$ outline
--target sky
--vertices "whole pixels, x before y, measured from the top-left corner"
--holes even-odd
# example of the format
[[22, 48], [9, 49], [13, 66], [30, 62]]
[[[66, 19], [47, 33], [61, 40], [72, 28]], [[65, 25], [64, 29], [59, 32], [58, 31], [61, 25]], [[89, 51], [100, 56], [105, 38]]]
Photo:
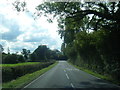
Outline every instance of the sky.
[[46, 45], [51, 49], [56, 49], [60, 50], [62, 42], [61, 38], [60, 40], [60, 34], [59, 36], [57, 31], [58, 29], [57, 23], [57, 20], [54, 19], [52, 24], [48, 22], [46, 17], [42, 16], [39, 18], [34, 20], [33, 15], [33, 14], [36, 10], [35, 11], [35, 7], [41, 3], [41, 0], [26, 0], [27, 4], [27, 10], [28, 8], [29, 12], [17, 12], [15, 8], [14, 8], [12, 4], [14, 0], [0, 0], [0, 34], [1, 40], [0, 38], [0, 43], [3, 47], [4, 48], [4, 52], [7, 52], [9, 47], [11, 53], [20, 52], [21, 52], [23, 48], [24, 48], [31, 51], [32, 52], [40, 45]]

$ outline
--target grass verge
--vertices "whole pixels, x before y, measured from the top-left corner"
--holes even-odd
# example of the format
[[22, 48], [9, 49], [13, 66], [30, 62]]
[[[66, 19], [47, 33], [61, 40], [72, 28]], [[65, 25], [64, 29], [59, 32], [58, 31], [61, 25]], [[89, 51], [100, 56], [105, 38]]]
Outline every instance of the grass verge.
[[99, 74], [87, 69], [80, 67], [75, 65], [70, 62], [68, 62], [68, 63], [77, 68], [80, 70], [81, 70], [90, 74], [97, 77], [101, 78], [101, 79], [109, 81], [115, 84], [120, 85], [120, 81], [115, 81], [117, 80], [112, 79], [112, 77], [108, 76], [106, 76]]
[[28, 84], [28, 83], [32, 81], [38, 77], [52, 68], [56, 65], [57, 65], [58, 62], [55, 62], [55, 63], [41, 70], [34, 72], [30, 74], [27, 74], [23, 76], [18, 78], [19, 79], [13, 80], [11, 81], [6, 83], [2, 83], [3, 90], [5, 88], [21, 88]]

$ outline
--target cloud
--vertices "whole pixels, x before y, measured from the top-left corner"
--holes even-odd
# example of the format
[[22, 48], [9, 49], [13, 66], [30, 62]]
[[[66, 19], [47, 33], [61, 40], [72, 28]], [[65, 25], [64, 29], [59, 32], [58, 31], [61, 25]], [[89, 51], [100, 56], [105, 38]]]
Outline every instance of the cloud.
[[20, 28], [19, 23], [18, 25], [17, 20], [13, 19], [13, 17], [11, 18], [7, 18], [7, 15], [4, 15], [4, 13], [0, 13], [0, 18], [1, 16], [0, 21], [1, 21], [0, 24], [1, 28], [2, 27], [1, 29], [2, 33], [1, 31], [2, 37], [2, 39], [5, 40], [11, 41], [15, 41], [17, 36], [19, 36], [21, 33], [20, 29], [19, 31]]
[[27, 42], [40, 42], [45, 39], [45, 40], [49, 40], [51, 38], [47, 32], [41, 32], [37, 33], [33, 32], [35, 33], [31, 32], [28, 32], [24, 33], [17, 37], [17, 40]]
[[1, 30], [0, 34], [2, 34], [9, 31], [9, 29], [1, 25], [0, 26], [0, 32]]
[[9, 31], [2, 34], [2, 39], [5, 40], [11, 41], [15, 41], [17, 37], [21, 34], [21, 31], [19, 31], [19, 26], [15, 25], [17, 26], [10, 25], [12, 26], [8, 29], [11, 29]]
[[[32, 13], [34, 12], [34, 8], [32, 8], [39, 4], [37, 3], [33, 5], [31, 4], [35, 1], [32, 2], [32, 1], [28, 3], [28, 7], [32, 6], [29, 8], [30, 12], [21, 12], [19, 13], [14, 10], [11, 4], [11, 2], [6, 2], [8, 3], [2, 2], [0, 5], [0, 28], [2, 36], [2, 40], [0, 42], [3, 46], [5, 50], [6, 53], [9, 46], [11, 52], [21, 52], [23, 48], [25, 48], [31, 50], [31, 52], [35, 50], [39, 45], [44, 44], [48, 46], [49, 48], [54, 49], [58, 49], [60, 50], [61, 45], [62, 41], [59, 36], [57, 30], [57, 22], [58, 21], [54, 20], [54, 23], [49, 23], [47, 22], [47, 18], [43, 16], [36, 20], [32, 17]], [[37, 0], [38, 2], [41, 0]]]

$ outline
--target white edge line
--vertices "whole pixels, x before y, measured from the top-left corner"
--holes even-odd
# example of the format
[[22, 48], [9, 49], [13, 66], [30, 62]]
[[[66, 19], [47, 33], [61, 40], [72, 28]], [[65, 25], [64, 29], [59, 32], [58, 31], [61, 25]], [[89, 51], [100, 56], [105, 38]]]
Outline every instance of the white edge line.
[[[25, 86], [20, 90], [22, 90], [27, 87], [38, 79], [40, 78], [48, 72], [45, 72], [45, 73], [41, 75], [31, 82]], [[50, 68], [50, 70], [51, 70], [51, 69]], [[49, 70], [48, 69], [48, 71], [49, 71]]]
[[67, 74], [66, 72], [66, 76], [69, 80], [69, 78]]
[[72, 88], [74, 88], [73, 84], [71, 83]]
[[27, 87], [38, 79], [44, 75], [43, 73], [42, 75], [37, 78], [28, 84], [24, 87], [23, 88], [23, 89]]

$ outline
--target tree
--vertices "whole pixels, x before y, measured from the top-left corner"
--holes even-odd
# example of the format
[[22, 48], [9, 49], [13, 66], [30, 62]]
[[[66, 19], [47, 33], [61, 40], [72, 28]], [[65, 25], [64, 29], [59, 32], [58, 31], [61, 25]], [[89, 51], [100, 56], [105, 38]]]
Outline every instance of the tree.
[[25, 60], [28, 60], [29, 59], [30, 51], [31, 50], [23, 49], [22, 48], [22, 53], [24, 57]]
[[17, 58], [18, 62], [25, 62], [25, 60], [23, 56], [22, 55], [18, 55], [18, 60]]
[[8, 54], [10, 54], [10, 50], [8, 46], [7, 52], [8, 50]]
[[3, 64], [13, 64], [18, 63], [17, 59], [17, 55], [13, 54], [8, 54], [2, 61]]
[[34, 51], [31, 55], [30, 53], [30, 56], [31, 61], [35, 62], [33, 61], [38, 61], [37, 58], [37, 56], [35, 52]]
[[[120, 54], [120, 49], [119, 51], [120, 43], [119, 44], [120, 40], [120, 16], [119, 18], [120, 12], [120, 1], [116, 2], [46, 2], [37, 6], [36, 8], [37, 12], [35, 13], [38, 17], [42, 15], [42, 14], [49, 17], [50, 13], [54, 16], [52, 18], [56, 17], [58, 22], [59, 30], [58, 29], [61, 38], [63, 39], [62, 50], [67, 56], [70, 60], [74, 64], [88, 68], [99, 73], [106, 74], [113, 76], [115, 80], [120, 80], [119, 76], [120, 76], [120, 66], [120, 60], [119, 62]], [[54, 54], [56, 53], [52, 52], [53, 54], [51, 55], [56, 55]], [[50, 21], [53, 19], [48, 20]], [[89, 31], [92, 30], [92, 32]]]
[[3, 46], [0, 44], [0, 52], [1, 54], [4, 50]]
[[46, 61], [47, 60], [47, 56], [46, 58], [47, 51], [48, 49], [46, 45], [42, 45], [38, 46], [38, 47], [33, 53], [37, 54], [36, 55], [36, 59], [42, 61]]
[[[63, 32], [61, 30], [66, 29], [66, 20], [67, 21], [69, 25], [68, 25], [69, 27], [73, 26], [73, 28], [79, 30], [79, 27], [82, 26], [82, 19], [83, 21], [86, 17], [90, 17], [89, 19], [89, 23], [87, 24], [87, 28], [89, 29], [98, 30], [102, 28], [108, 29], [112, 28], [116, 28], [115, 31], [119, 31], [118, 30], [117, 26], [118, 28], [120, 25], [120, 17], [117, 16], [120, 14], [120, 2], [107, 2], [109, 3], [103, 2], [104, 3], [98, 2], [88, 2], [84, 3], [78, 2], [80, 3], [76, 2], [54, 2], [56, 3], [49, 2], [51, 3], [47, 2], [46, 3], [39, 5], [36, 9], [38, 10], [37, 15], [40, 16], [41, 14], [42, 13], [46, 15], [53, 14], [53, 18], [55, 16], [59, 16], [58, 20], [60, 29], [61, 34], [63, 35]], [[84, 25], [83, 27], [85, 27]]]
[[[53, 17], [57, 17], [58, 21], [59, 31], [59, 33], [64, 42], [63, 42], [62, 46], [62, 50], [74, 64], [80, 65], [87, 68], [92, 69], [100, 73], [106, 73], [110, 75], [115, 75], [114, 73], [120, 72], [120, 67], [117, 65], [120, 65], [119, 59], [120, 52], [119, 48], [120, 44], [117, 42], [120, 42], [120, 16], [119, 18], [120, 12], [120, 1], [118, 2], [83, 2], [85, 3], [79, 2], [47, 2], [40, 5], [36, 8], [38, 12], [36, 13], [39, 17], [42, 14], [46, 15], [53, 14]], [[116, 74], [115, 78], [119, 79], [118, 77], [120, 74]], [[89, 31], [92, 30], [92, 32]], [[110, 66], [112, 65], [113, 67]]]

